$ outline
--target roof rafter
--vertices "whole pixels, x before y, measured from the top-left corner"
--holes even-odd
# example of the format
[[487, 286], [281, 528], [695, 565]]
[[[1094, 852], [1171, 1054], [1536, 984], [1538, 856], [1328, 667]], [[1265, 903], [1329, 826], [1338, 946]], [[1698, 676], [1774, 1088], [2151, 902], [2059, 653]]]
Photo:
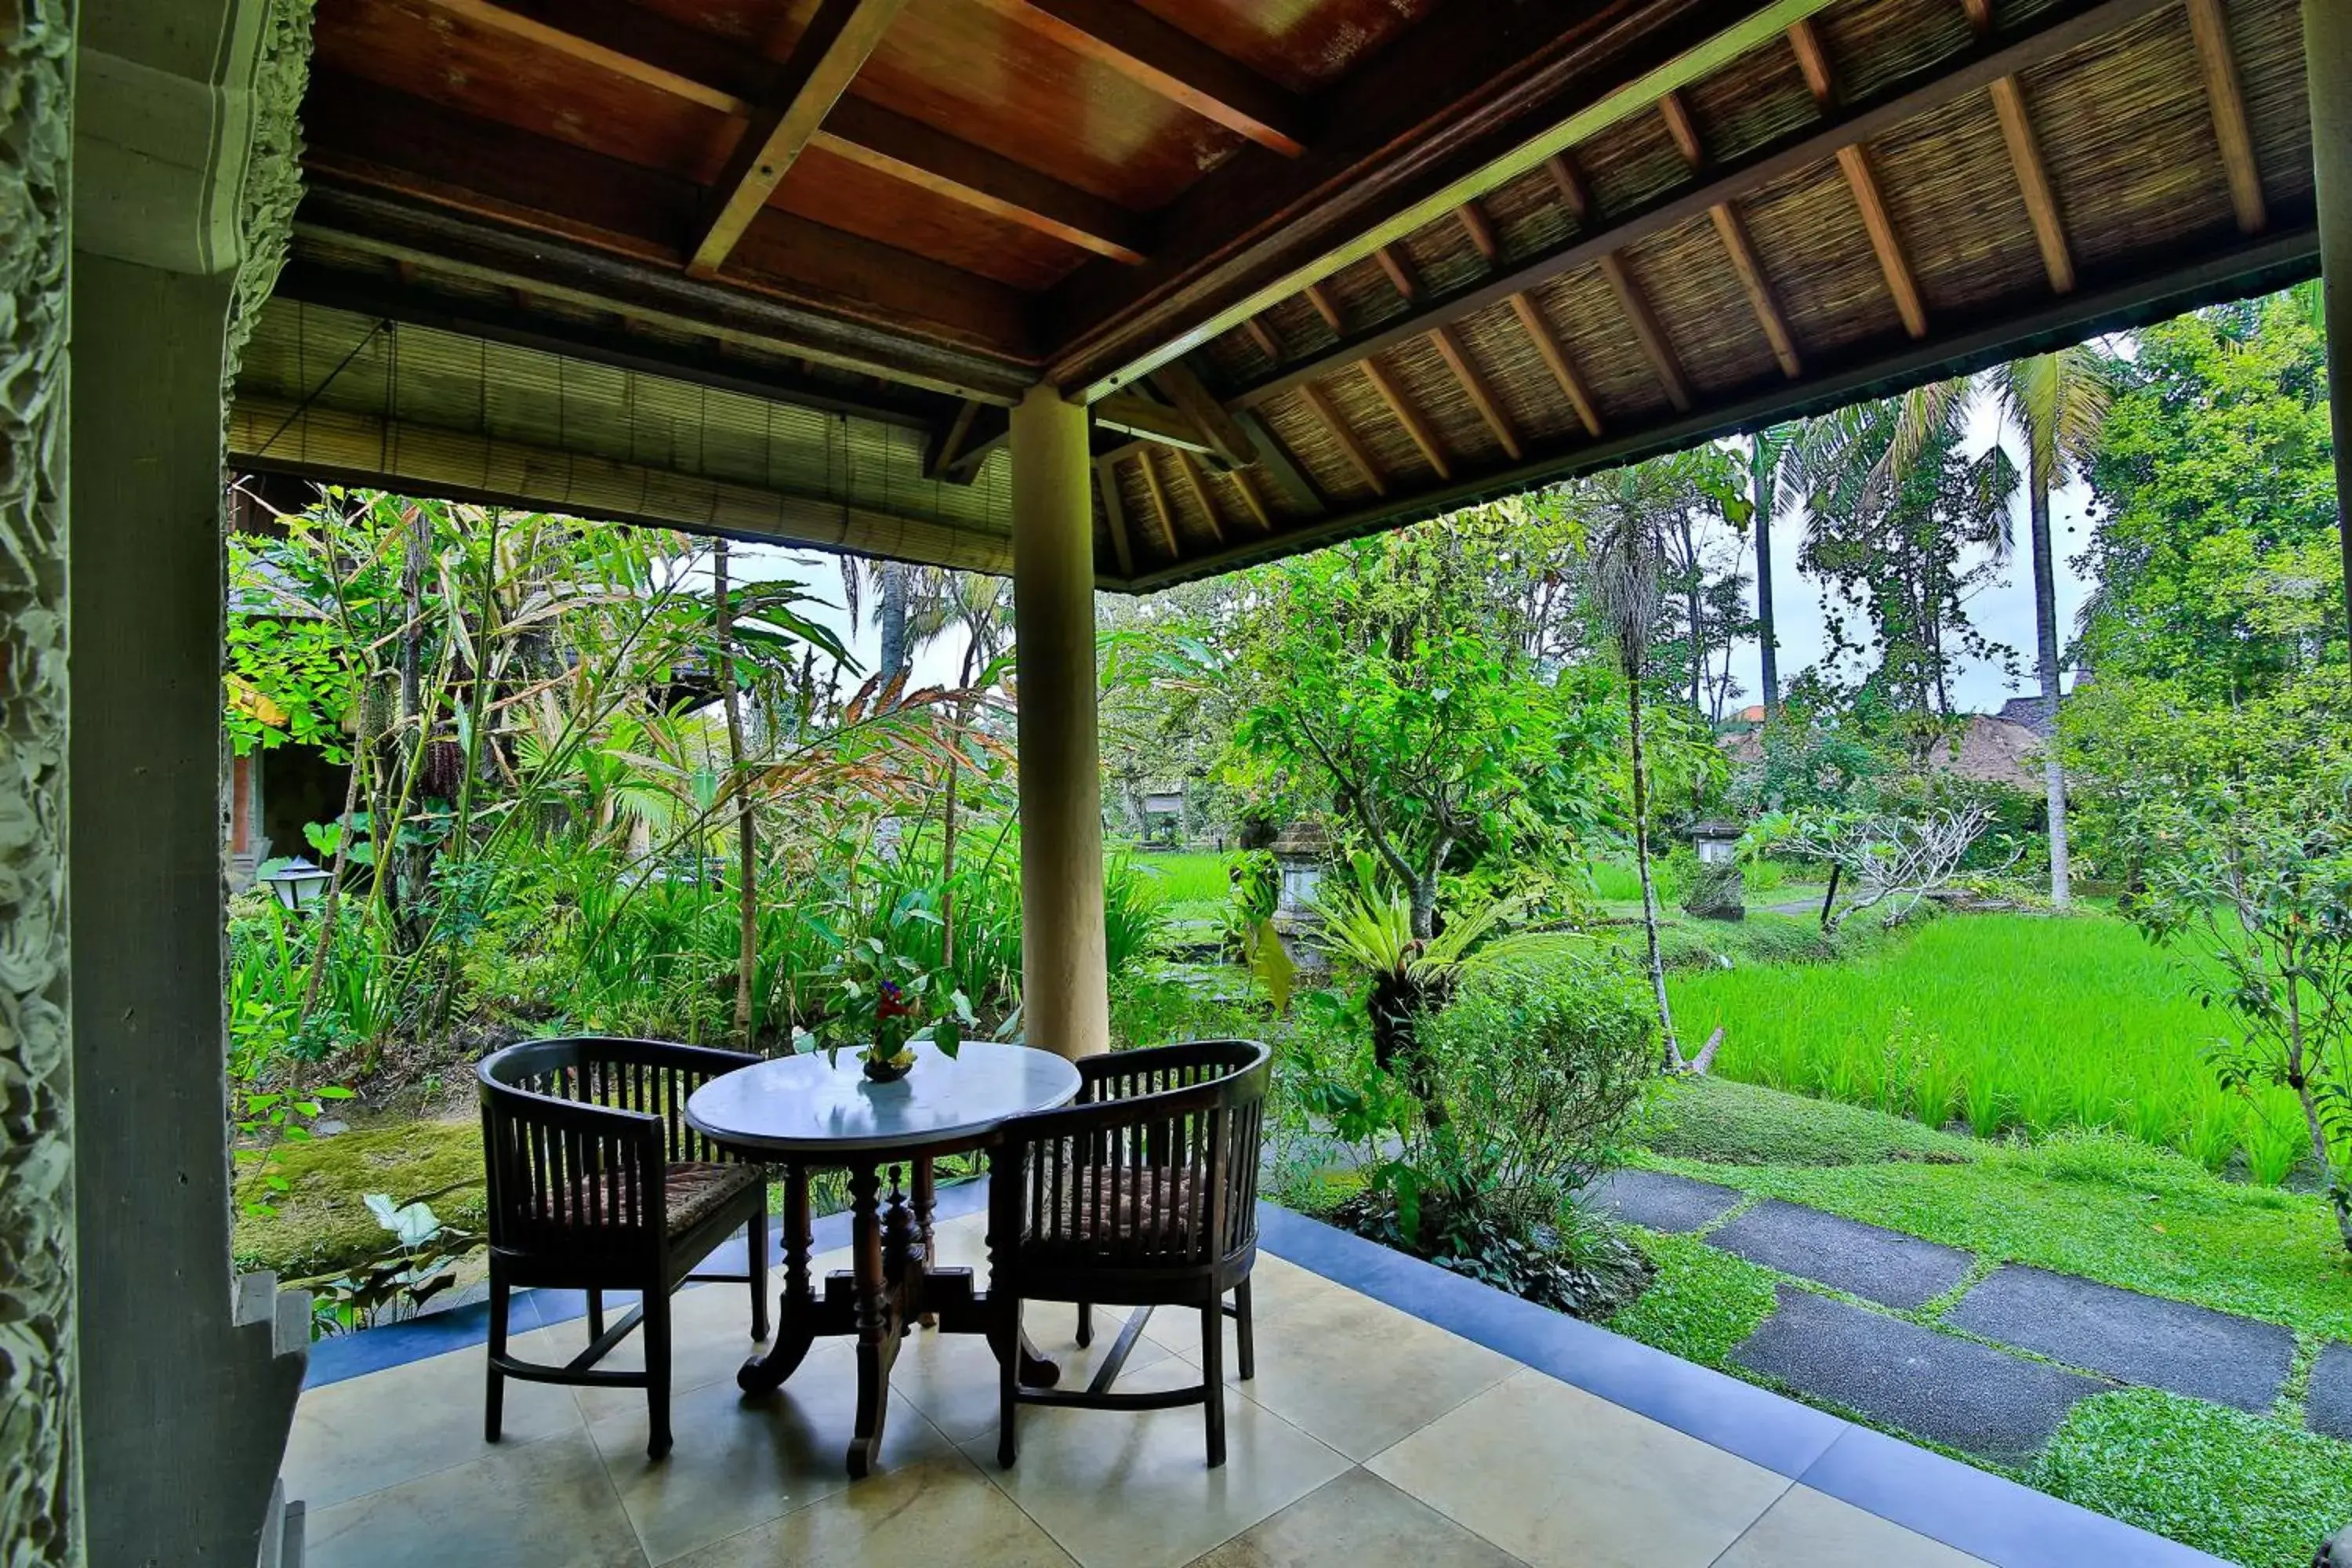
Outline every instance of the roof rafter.
[[1455, 329], [1452, 325], [1439, 327], [1430, 338], [1502, 449], [1515, 461], [1523, 455], [1518, 433], [1483, 374], [1478, 370]]
[[1612, 250], [1600, 258], [1599, 268], [1633, 330], [1641, 348], [1672, 405], [1678, 411], [1688, 411], [1693, 400], [1678, 358], [1635, 279], [1632, 277], [1620, 253]]
[[2268, 226], [2268, 214], [2236, 65], [2228, 33], [2226, 16], [2219, 0], [2188, 0], [2188, 15], [2238, 225], [2242, 233], [2257, 234]]
[[1375, 356], [1366, 356], [1360, 367], [1378, 395], [1440, 478], [1451, 478], [1452, 467], [1448, 455], [1408, 398], [1387, 374]]
[[1244, 467], [1258, 460], [1255, 444], [1185, 362], [1178, 359], [1152, 374], [1151, 384], [1196, 426], [1213, 452], [1224, 465]]
[[1180, 473], [1203, 512], [1213, 535], [1220, 544], [1224, 542], [1224, 534], [1217, 506], [1197, 459], [1188, 451], [1178, 448], [1175, 453]]
[[769, 95], [754, 110], [711, 191], [707, 217], [687, 262], [688, 275], [709, 278], [717, 273], [788, 170], [814, 138], [824, 121], [885, 35], [907, 0], [822, 0]]
[[1995, 38], [1982, 40], [1944, 61], [1851, 102], [1832, 101], [1816, 122], [1716, 163], [1712, 174], [1510, 261], [1464, 287], [1425, 297], [1419, 306], [1288, 363], [1235, 391], [1228, 401], [1251, 405], [1307, 380], [1328, 376], [1360, 356], [1421, 336], [1438, 325], [1491, 305], [1700, 215], [1717, 201], [1736, 198], [1785, 175], [1806, 170], [1876, 134], [2095, 38], [2178, 0], [2057, 0]]
[[1534, 343], [1549, 374], [1575, 410], [1589, 437], [1599, 437], [1604, 429], [1596, 403], [1535, 300], [1528, 293], [1522, 292], [1511, 295], [1509, 302], [1523, 329]]
[[[1909, 261], [1866, 151], [1864, 137], [1836, 146], [1835, 158], [1857, 205], [1885, 280], [1906, 331], [1914, 338], [1925, 337], [1928, 329], [1925, 305]], [[1788, 32], [1810, 90], [1824, 118], [1835, 118], [1839, 96], [1835, 77], [1809, 18], [1792, 24]], [[1979, 25], [1979, 38], [1987, 29]]]
[[1126, 521], [1124, 503], [1118, 479], [1116, 459], [1107, 455], [1093, 459], [1097, 489], [1105, 512], [1115, 556], [1123, 578], [1132, 578], [1135, 573], [1132, 546]]
[[1231, 476], [1252, 516], [1263, 531], [1272, 534], [1276, 527], [1275, 521], [1263, 498], [1258, 492], [1248, 468], [1235, 468]]
[[1296, 159], [1307, 146], [1305, 107], [1295, 97], [1129, 0], [981, 0], [989, 9], [1015, 21], [1270, 150]]
[[1181, 560], [1182, 552], [1174, 530], [1171, 509], [1150, 449], [1147, 448], [1136, 454], [1145, 479], [1147, 493], [1171, 558]]
[[1318, 386], [1303, 383], [1298, 389], [1300, 397], [1315, 418], [1320, 422], [1347, 459], [1375, 494], [1385, 496], [1388, 489], [1387, 479]]
[[[1727, 200], [1708, 208], [1711, 221], [1748, 298], [1752, 311], [1785, 375], [1794, 380], [1802, 374], [1801, 359], [1784, 311], [1736, 207]], [[1691, 114], [1679, 93], [1669, 91], [1661, 101], [1661, 112], [1685, 163], [1695, 174], [1703, 172], [1707, 163], [1706, 152]]]
[[2017, 78], [2002, 77], [1989, 89], [2011, 160], [2053, 290], [2063, 295], [2074, 288], [2074, 268], [2053, 188], [2042, 156], [2037, 136]]

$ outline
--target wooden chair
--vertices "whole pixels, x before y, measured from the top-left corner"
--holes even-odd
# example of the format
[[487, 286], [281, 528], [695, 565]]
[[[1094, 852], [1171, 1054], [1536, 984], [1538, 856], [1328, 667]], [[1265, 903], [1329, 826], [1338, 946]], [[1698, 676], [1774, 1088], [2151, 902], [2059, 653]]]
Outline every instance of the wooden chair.
[[[768, 1337], [766, 1172], [717, 1149], [685, 1122], [685, 1101], [698, 1085], [761, 1058], [736, 1052], [624, 1037], [575, 1037], [526, 1042], [495, 1052], [478, 1066], [488, 1210], [490, 1316], [485, 1435], [490, 1442], [500, 1436], [504, 1379], [647, 1389], [653, 1458], [670, 1448], [670, 1295], [688, 1280], [749, 1281], [753, 1339]], [[509, 1295], [517, 1287], [574, 1288], [587, 1292], [590, 1346], [562, 1367], [522, 1362], [507, 1353]], [[748, 1226], [748, 1274], [691, 1273], [719, 1244]], [[643, 1321], [644, 1372], [596, 1370], [596, 1363]], [[605, 1290], [635, 1290], [639, 1302], [608, 1329], [603, 1319]]]
[[[1236, 1319], [1239, 1376], [1255, 1376], [1249, 1276], [1256, 1248], [1255, 1197], [1270, 1051], [1258, 1043], [1218, 1039], [1102, 1055], [1077, 1061], [1083, 1087], [1074, 1106], [1007, 1121], [992, 1147], [990, 1203], [991, 1300], [1001, 1368], [1001, 1465], [1016, 1462], [1016, 1410], [1024, 1404], [1136, 1410], [1204, 1404], [1208, 1465], [1225, 1461], [1223, 1319]], [[1037, 1299], [1077, 1304], [1081, 1344], [1091, 1339], [1090, 1303], [1137, 1306], [1087, 1390], [1068, 1392], [1024, 1386], [1017, 1379], [1022, 1304]], [[1190, 1306], [1201, 1310], [1202, 1381], [1196, 1388], [1119, 1394], [1111, 1388], [1154, 1306]]]

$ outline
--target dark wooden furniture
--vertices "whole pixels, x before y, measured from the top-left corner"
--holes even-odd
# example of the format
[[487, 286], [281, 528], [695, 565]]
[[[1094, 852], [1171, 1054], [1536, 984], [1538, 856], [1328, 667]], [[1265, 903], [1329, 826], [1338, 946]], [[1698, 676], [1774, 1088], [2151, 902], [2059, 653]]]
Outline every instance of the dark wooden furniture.
[[[1045, 1299], [1078, 1304], [1080, 1342], [1090, 1337], [1091, 1303], [1138, 1306], [1087, 1389], [1074, 1392], [1024, 1385], [1013, 1358], [1002, 1358], [1000, 1462], [1008, 1468], [1016, 1460], [1016, 1415], [1022, 1404], [1137, 1410], [1203, 1403], [1209, 1467], [1225, 1460], [1223, 1317], [1235, 1317], [1240, 1376], [1255, 1375], [1249, 1278], [1257, 1247], [1256, 1184], [1270, 1051], [1255, 1042], [1213, 1039], [1087, 1058], [1076, 1063], [1083, 1085], [1077, 1105], [1005, 1122], [992, 1153], [990, 1295], [1000, 1337], [1017, 1336], [1023, 1301]], [[1192, 1306], [1201, 1310], [1202, 1382], [1198, 1386], [1162, 1392], [1118, 1394], [1112, 1385], [1155, 1305]]]
[[[710, 1083], [692, 1095], [685, 1110], [689, 1123], [719, 1145], [783, 1167], [785, 1272], [776, 1340], [739, 1372], [738, 1385], [751, 1395], [770, 1393], [788, 1380], [820, 1335], [856, 1336], [859, 1405], [845, 1464], [854, 1477], [867, 1475], [879, 1451], [887, 1411], [888, 1381], [901, 1339], [918, 1321], [947, 1332], [983, 1333], [1026, 1383], [1050, 1387], [1059, 1371], [1017, 1337], [997, 1334], [988, 1295], [975, 1289], [971, 1269], [932, 1267], [932, 1158], [984, 1146], [1007, 1119], [1070, 1102], [1081, 1090], [1080, 1070], [1060, 1056], [1022, 1046], [974, 1041], [951, 1060], [923, 1043], [910, 1075], [890, 1085], [867, 1082], [856, 1061], [805, 1055], [763, 1062]], [[810, 1279], [808, 1174], [824, 1167], [847, 1170], [853, 1235], [853, 1267], [814, 1285]]]
[[[639, 1039], [575, 1037], [528, 1042], [493, 1053], [478, 1067], [488, 1204], [490, 1312], [485, 1435], [492, 1442], [500, 1436], [504, 1379], [646, 1388], [653, 1458], [670, 1449], [670, 1294], [688, 1279], [749, 1282], [753, 1339], [768, 1334], [766, 1173], [705, 1139], [684, 1120], [686, 1100], [698, 1086], [761, 1059], [736, 1052]], [[580, 1289], [587, 1292], [589, 1345], [562, 1367], [522, 1362], [507, 1351], [510, 1292], [518, 1286]], [[692, 1271], [721, 1241], [748, 1226], [748, 1272], [708, 1275]], [[596, 1364], [641, 1321], [645, 1330], [644, 1372], [599, 1370]], [[608, 1328], [603, 1319], [605, 1290], [636, 1290], [639, 1302]]]

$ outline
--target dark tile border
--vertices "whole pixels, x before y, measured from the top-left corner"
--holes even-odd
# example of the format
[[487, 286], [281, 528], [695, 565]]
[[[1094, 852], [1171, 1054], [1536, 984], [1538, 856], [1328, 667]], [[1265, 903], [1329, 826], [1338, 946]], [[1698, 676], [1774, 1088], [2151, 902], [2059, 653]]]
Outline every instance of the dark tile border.
[[1269, 1205], [1261, 1205], [1261, 1237], [1269, 1253], [1849, 1504], [2004, 1568], [2231, 1568], [2218, 1559], [2010, 1480], [1540, 1307], [1361, 1237]]
[[[2231, 1568], [2221, 1560], [1564, 1315], [1273, 1205], [1260, 1204], [1261, 1239], [1268, 1253], [1841, 1500], [2003, 1568]], [[488, 1307], [479, 1304], [320, 1342], [311, 1348], [306, 1387], [317, 1387], [486, 1342]], [[576, 1320], [585, 1314], [579, 1292], [540, 1290], [518, 1293], [513, 1328], [518, 1331]], [[987, 1185], [983, 1179], [941, 1189], [936, 1213], [945, 1220], [984, 1209]], [[815, 1247], [820, 1253], [848, 1245], [848, 1216], [835, 1214], [815, 1223]]]
[[[399, 1323], [316, 1342], [310, 1346], [304, 1387], [315, 1388], [488, 1342], [488, 1303], [477, 1302]], [[585, 1295], [576, 1290], [530, 1289], [515, 1294], [509, 1332], [518, 1333], [578, 1320], [585, 1316]], [[942, 1221], [979, 1211], [985, 1207], [987, 1184], [984, 1179], [941, 1187], [934, 1214]], [[843, 1213], [821, 1217], [814, 1225], [815, 1252], [822, 1253], [848, 1246], [850, 1239], [849, 1215]], [[740, 1237], [730, 1240], [711, 1255], [709, 1265], [719, 1271], [740, 1270], [744, 1267], [743, 1243]], [[771, 1262], [775, 1262], [773, 1221], [772, 1215]], [[614, 1300], [635, 1300], [633, 1295], [616, 1294]]]

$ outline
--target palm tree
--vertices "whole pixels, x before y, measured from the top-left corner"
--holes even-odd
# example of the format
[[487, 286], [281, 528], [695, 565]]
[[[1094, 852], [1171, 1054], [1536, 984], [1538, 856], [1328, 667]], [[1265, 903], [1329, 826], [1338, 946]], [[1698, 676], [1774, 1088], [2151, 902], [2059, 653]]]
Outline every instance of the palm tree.
[[1655, 522], [1640, 505], [1637, 469], [1620, 470], [1611, 516], [1591, 546], [1592, 594], [1626, 688], [1632, 778], [1632, 811], [1650, 975], [1662, 1027], [1668, 1070], [1680, 1070], [1683, 1061], [1675, 1033], [1661, 956], [1658, 900], [1650, 865], [1648, 830], [1648, 769], [1644, 737], [1642, 682], [1652, 631], [1659, 614], [1665, 552]]
[[2066, 350], [2012, 362], [1990, 373], [1992, 387], [2005, 419], [2024, 433], [2029, 457], [2027, 470], [2036, 611], [2038, 669], [2041, 686], [2052, 902], [2058, 909], [2068, 906], [2071, 895], [2064, 778], [2056, 736], [2060, 678], [2050, 494], [2066, 468], [2084, 468], [2095, 452], [2114, 390], [2104, 358], [2085, 344]]
[[2098, 349], [2087, 344], [2011, 362], [1979, 376], [1919, 387], [1903, 398], [1897, 432], [1882, 463], [1889, 475], [1899, 475], [1943, 434], [1958, 431], [1979, 395], [1990, 395], [2004, 425], [2022, 436], [2029, 458], [2024, 477], [2030, 513], [2042, 727], [2046, 734], [2043, 763], [2053, 905], [2063, 909], [2072, 901], [2063, 770], [2055, 741], [2061, 681], [2050, 496], [2069, 470], [2080, 470], [2094, 456], [2115, 388], [2106, 358]]
[[1750, 464], [1757, 563], [1756, 585], [1763, 704], [1768, 723], [1779, 716], [1780, 692], [1777, 662], [1777, 635], [1772, 586], [1771, 523], [1780, 497], [1784, 460], [1796, 446], [1800, 426], [1784, 425], [1759, 429], [1753, 436]]
[[960, 628], [966, 637], [952, 720], [956, 733], [950, 737], [943, 797], [941, 873], [942, 969], [953, 973], [956, 931], [953, 898], [961, 731], [969, 721], [969, 691], [980, 673], [993, 665], [1009, 646], [1013, 625], [1013, 601], [1007, 578], [939, 568], [924, 568], [912, 574], [907, 584], [904, 630], [909, 662], [913, 651]]
[[752, 793], [750, 788], [745, 734], [735, 660], [733, 602], [729, 583], [729, 542], [722, 536], [715, 543], [712, 561], [715, 631], [714, 660], [718, 666], [729, 747], [730, 787], [734, 791], [739, 845], [737, 887], [739, 904], [739, 945], [733, 1027], [738, 1039], [748, 1047], [751, 1038], [757, 944], [756, 860], [757, 829]]
[[866, 592], [870, 589], [875, 596], [875, 621], [880, 635], [880, 656], [877, 670], [886, 685], [893, 676], [905, 676], [910, 669], [914, 647], [908, 637], [908, 621], [912, 568], [896, 562], [844, 554], [839, 560], [845, 605], [853, 626], [859, 621]]

